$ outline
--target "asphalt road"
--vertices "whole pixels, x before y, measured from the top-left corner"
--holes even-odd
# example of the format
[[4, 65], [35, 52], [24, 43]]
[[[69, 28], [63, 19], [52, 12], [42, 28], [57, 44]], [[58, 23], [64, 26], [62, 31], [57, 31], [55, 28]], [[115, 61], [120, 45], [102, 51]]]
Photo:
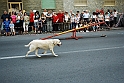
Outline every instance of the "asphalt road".
[[[77, 36], [83, 36], [83, 38], [76, 40], [72, 39], [68, 40], [63, 39], [69, 37], [73, 34], [71, 33], [65, 34], [54, 38], [56, 38], [62, 39], [61, 40], [62, 44], [61, 48], [56, 46], [54, 49], [55, 53], [59, 55], [58, 57], [53, 57], [49, 50], [46, 55], [44, 55], [40, 54], [44, 51], [40, 50], [39, 49], [39, 53], [42, 57], [41, 58], [37, 58], [34, 54], [34, 52], [29, 54], [30, 55], [26, 58], [24, 57], [26, 53], [28, 50], [28, 48], [24, 47], [24, 45], [29, 43], [31, 40], [36, 39], [42, 38], [52, 35], [50, 34], [30, 35], [20, 35], [8, 37], [0, 37], [0, 83], [124, 83], [124, 30], [113, 30], [109, 31], [92, 32], [84, 33], [77, 33]], [[99, 37], [103, 34], [107, 34], [107, 37]]]

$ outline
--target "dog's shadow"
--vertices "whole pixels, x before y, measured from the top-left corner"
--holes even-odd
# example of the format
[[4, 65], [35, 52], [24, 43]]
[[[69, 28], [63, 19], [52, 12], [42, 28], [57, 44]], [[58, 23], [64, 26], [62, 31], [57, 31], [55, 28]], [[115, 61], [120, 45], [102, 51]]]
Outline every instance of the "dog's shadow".
[[56, 58], [58, 58], [52, 55], [41, 55], [41, 57], [34, 56], [26, 57], [24, 58], [29, 59], [47, 59]]

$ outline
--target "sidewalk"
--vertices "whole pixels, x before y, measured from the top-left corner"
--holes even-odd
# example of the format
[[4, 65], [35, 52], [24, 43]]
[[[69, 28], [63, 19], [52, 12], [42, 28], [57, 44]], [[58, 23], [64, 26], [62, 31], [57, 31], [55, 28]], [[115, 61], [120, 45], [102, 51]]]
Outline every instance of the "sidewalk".
[[[124, 27], [112, 27], [110, 30], [124, 30]], [[0, 36], [4, 36], [5, 35], [3, 29], [0, 33]], [[55, 32], [51, 32], [51, 35], [52, 34], [59, 33], [62, 31], [57, 31]], [[109, 29], [105, 29], [105, 26], [104, 28], [100, 30], [101, 31], [105, 31]], [[37, 33], [40, 34], [50, 34], [50, 33]], [[31, 34], [35, 34], [36, 33], [33, 33], [29, 32], [30, 36]], [[17, 31], [16, 34], [17, 35], [19, 35]], [[36, 35], [37, 35], [38, 34], [36, 34]]]
[[123, 31], [124, 27], [112, 27], [112, 30], [121, 30], [122, 29]]

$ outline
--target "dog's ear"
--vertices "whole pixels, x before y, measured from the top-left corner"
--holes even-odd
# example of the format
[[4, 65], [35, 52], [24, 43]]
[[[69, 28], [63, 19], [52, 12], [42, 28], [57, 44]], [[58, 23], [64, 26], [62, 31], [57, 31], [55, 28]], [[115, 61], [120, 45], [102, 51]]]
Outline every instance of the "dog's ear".
[[53, 42], [54, 45], [56, 45], [60, 43], [60, 40], [58, 39], [54, 39]]
[[53, 44], [56, 45], [57, 43], [57, 41], [55, 40], [53, 40]]

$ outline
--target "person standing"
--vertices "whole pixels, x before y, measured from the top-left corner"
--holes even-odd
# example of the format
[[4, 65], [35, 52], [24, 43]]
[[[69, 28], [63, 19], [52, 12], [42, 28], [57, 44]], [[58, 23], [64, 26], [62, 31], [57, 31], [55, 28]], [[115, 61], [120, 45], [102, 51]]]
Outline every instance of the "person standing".
[[15, 24], [16, 22], [16, 16], [14, 11], [13, 10], [11, 17], [12, 22]]
[[38, 11], [36, 11], [34, 17], [34, 23], [35, 33], [38, 33], [39, 21], [38, 23], [40, 16]]
[[10, 27], [9, 26], [10, 22], [7, 17], [6, 20], [3, 22], [5, 31], [6, 36], [10, 36]]
[[[91, 22], [94, 24], [98, 22], [97, 19], [97, 17], [96, 12], [93, 12], [91, 18]], [[93, 31], [97, 31], [97, 29], [96, 25], [93, 25]]]
[[110, 28], [112, 28], [114, 24], [114, 16], [112, 12], [110, 14]]
[[19, 32], [17, 33], [21, 35], [23, 34], [23, 19], [22, 21], [23, 18], [21, 14], [22, 13], [18, 13], [16, 17], [16, 24], [15, 27], [16, 25], [15, 29]]
[[118, 12], [114, 9], [113, 13], [114, 17], [114, 27], [117, 23], [117, 20]]
[[59, 19], [55, 11], [54, 14], [52, 17], [53, 29], [53, 31], [58, 31], [58, 24], [57, 24]]
[[28, 33], [28, 29], [29, 21], [29, 17], [25, 11], [24, 15], [24, 19], [23, 26], [24, 32], [25, 34]]
[[85, 12], [84, 10], [83, 19], [84, 17], [84, 22], [90, 23], [89, 22], [90, 15], [87, 9]]
[[70, 17], [68, 13], [69, 12], [65, 12], [64, 19], [64, 31], [70, 30], [69, 29], [70, 25], [69, 27], [70, 23]]
[[47, 32], [47, 28], [46, 21], [46, 17], [42, 12], [41, 16], [42, 26], [42, 32]]
[[11, 35], [14, 36], [15, 36], [15, 33], [14, 24], [12, 20], [9, 25], [11, 31]]
[[110, 16], [107, 11], [105, 14], [105, 23], [107, 26], [109, 30], [110, 27]]
[[47, 32], [52, 32], [53, 28], [52, 27], [52, 11], [50, 9], [46, 15], [47, 27]]
[[30, 10], [30, 25], [32, 29], [32, 32], [35, 32], [33, 31], [34, 29], [34, 15], [33, 10]]
[[63, 23], [64, 21], [64, 15], [60, 9], [59, 12], [57, 15], [59, 19], [58, 22], [58, 24], [60, 31], [64, 31]]
[[2, 22], [6, 21], [6, 19], [7, 17], [9, 21], [11, 18], [9, 14], [8, 14], [6, 10], [5, 10], [3, 15], [1, 16]]
[[70, 20], [71, 24], [71, 28], [69, 29], [73, 29], [76, 28], [76, 24], [75, 21], [76, 19], [74, 14], [72, 14]]
[[[2, 16], [1, 17], [1, 21], [2, 19], [1, 27], [2, 25], [3, 29], [5, 28], [4, 25], [4, 23], [3, 22], [7, 20], [6, 19], [7, 17], [9, 21], [11, 18], [7, 11], [5, 10]], [[4, 31], [5, 34], [5, 29]]]
[[76, 28], [79, 28], [79, 24], [80, 18], [78, 14], [76, 14], [75, 18]]
[[[100, 14], [98, 16], [98, 22], [104, 22], [104, 16], [102, 12], [100, 12]], [[99, 24], [100, 28], [102, 29], [104, 28], [102, 28], [103, 24]]]

